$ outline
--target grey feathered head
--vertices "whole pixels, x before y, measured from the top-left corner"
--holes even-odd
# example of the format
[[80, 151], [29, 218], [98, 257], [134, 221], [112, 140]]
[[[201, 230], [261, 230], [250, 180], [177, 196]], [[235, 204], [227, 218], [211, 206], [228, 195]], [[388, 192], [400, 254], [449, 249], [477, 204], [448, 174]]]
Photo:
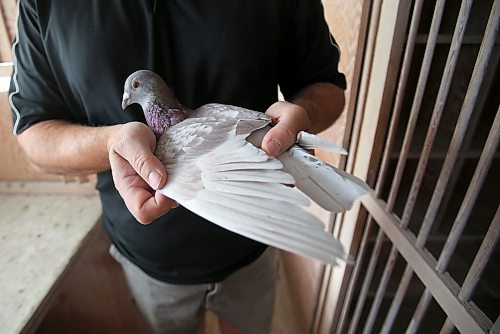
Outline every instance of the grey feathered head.
[[122, 104], [123, 109], [132, 104], [137, 103], [144, 109], [146, 108], [147, 104], [155, 100], [165, 105], [169, 108], [182, 109], [182, 107], [175, 98], [171, 90], [160, 76], [153, 72], [148, 70], [139, 70], [129, 75], [125, 83]]

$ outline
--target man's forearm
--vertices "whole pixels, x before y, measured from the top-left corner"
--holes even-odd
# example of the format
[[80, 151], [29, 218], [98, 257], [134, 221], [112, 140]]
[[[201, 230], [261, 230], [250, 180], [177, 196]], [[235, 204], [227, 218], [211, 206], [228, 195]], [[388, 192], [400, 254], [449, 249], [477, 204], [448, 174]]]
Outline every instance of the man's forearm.
[[73, 124], [58, 120], [49, 120], [34, 125], [17, 136], [18, 141], [32, 163], [45, 172], [61, 174], [89, 174], [104, 171], [110, 168], [107, 145], [108, 139], [121, 125], [100, 127], [92, 127]]
[[342, 113], [345, 102], [344, 89], [330, 83], [315, 83], [304, 88], [297, 93], [291, 100], [291, 102], [300, 106], [305, 110], [309, 117], [310, 122], [310, 126], [306, 131], [313, 133], [317, 133], [326, 129], [335, 122]]

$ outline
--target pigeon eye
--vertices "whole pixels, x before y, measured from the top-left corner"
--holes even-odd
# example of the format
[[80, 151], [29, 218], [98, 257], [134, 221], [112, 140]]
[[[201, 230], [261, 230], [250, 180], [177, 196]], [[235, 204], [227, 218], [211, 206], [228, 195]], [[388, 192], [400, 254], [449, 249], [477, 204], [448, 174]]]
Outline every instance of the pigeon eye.
[[136, 81], [132, 83], [132, 87], [135, 89], [139, 88], [140, 85], [139, 82]]

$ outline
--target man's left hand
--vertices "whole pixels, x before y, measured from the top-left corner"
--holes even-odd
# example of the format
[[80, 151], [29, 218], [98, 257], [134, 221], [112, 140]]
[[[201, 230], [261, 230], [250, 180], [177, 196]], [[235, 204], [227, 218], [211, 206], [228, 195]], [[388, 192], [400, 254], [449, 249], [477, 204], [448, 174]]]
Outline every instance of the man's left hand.
[[272, 118], [274, 126], [264, 137], [262, 143], [262, 148], [270, 155], [276, 157], [283, 153], [295, 143], [299, 132], [310, 128], [311, 124], [308, 114], [303, 107], [286, 101], [280, 101], [271, 105], [265, 113]]

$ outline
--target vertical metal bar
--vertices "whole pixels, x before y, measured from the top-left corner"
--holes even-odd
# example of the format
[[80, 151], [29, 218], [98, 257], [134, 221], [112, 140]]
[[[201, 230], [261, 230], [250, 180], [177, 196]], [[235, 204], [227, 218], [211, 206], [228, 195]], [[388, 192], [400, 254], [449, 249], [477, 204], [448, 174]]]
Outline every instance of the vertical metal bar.
[[[436, 267], [437, 272], [443, 273], [455, 249], [459, 239], [472, 210], [494, 156], [497, 148], [500, 135], [500, 107], [497, 112], [488, 136], [485, 146], [475, 170], [474, 174], [468, 188], [463, 202], [456, 217], [450, 233], [438, 260]], [[411, 333], [418, 328], [421, 321], [431, 299], [430, 291], [426, 289], [420, 300], [411, 323], [406, 332]], [[498, 0], [494, 2], [497, 4]]]
[[393, 299], [389, 310], [384, 321], [381, 331], [381, 334], [388, 334], [392, 328], [393, 325], [400, 308], [405, 296], [410, 283], [413, 276], [413, 269], [407, 264], [404, 271], [403, 275], [399, 283], [397, 291]]
[[413, 316], [409, 324], [405, 333], [408, 334], [412, 333], [416, 333], [424, 316], [429, 304], [432, 299], [432, 295], [428, 289], [426, 289], [420, 299]]
[[418, 247], [423, 247], [428, 236], [440, 205], [451, 175], [455, 171], [454, 167], [469, 124], [469, 121], [474, 110], [481, 87], [495, 43], [499, 20], [499, 16], [492, 7], [490, 17], [474, 68], [458, 120], [454, 132], [447, 155], [442, 168], [432, 197], [424, 218], [417, 240]]
[[[498, 17], [493, 14], [490, 18], [472, 75], [471, 79], [450, 145], [447, 156], [443, 165], [438, 181], [418, 235], [415, 247], [420, 248], [424, 247], [436, 215], [442, 196], [445, 191], [449, 180], [461, 146], [467, 130], [467, 126], [474, 109], [479, 93], [482, 81], [483, 81], [496, 38], [496, 31], [495, 27], [498, 27]], [[381, 331], [383, 333], [388, 333], [395, 319], [413, 275], [413, 270], [407, 265]]]
[[336, 333], [342, 333], [348, 319], [348, 314], [354, 294], [356, 285], [362, 268], [362, 264], [366, 253], [366, 250], [371, 229], [373, 225], [373, 218], [370, 216], [364, 230], [360, 247], [356, 261], [350, 280], [347, 290], [339, 320], [339, 322], [337, 326]]
[[381, 250], [385, 237], [382, 229], [379, 229], [374, 247], [367, 270], [365, 274], [365, 278], [362, 286], [351, 322], [348, 331], [349, 334], [353, 334], [355, 332], [358, 325], [366, 298], [369, 290], [370, 284], [372, 280], [376, 266]]
[[[500, 237], [500, 206], [499, 206], [481, 245], [479, 250], [470, 268], [458, 294], [458, 298], [463, 301], [469, 301], [482, 274], [496, 246]], [[454, 325], [448, 317], [440, 333], [444, 334], [449, 333], [454, 329]]]
[[469, 301], [483, 271], [495, 248], [500, 236], [500, 205], [497, 209], [496, 213], [482, 243], [480, 248], [471, 266], [459, 292], [458, 298], [464, 301]]
[[444, 272], [449, 261], [456, 247], [459, 238], [474, 206], [475, 202], [483, 184], [492, 161], [498, 144], [499, 138], [500, 109], [498, 109], [491, 129], [486, 142], [485, 147], [482, 153], [464, 199], [443, 249], [439, 258], [436, 268], [439, 272]]
[[455, 327], [453, 323], [450, 319], [451, 318], [447, 318], [441, 329], [439, 334], [447, 334], [452, 333]]
[[429, 34], [421, 69], [413, 101], [409, 119], [404, 138], [399, 159], [396, 168], [387, 202], [387, 209], [392, 212], [396, 199], [401, 182], [412, 140], [422, 102], [435, 48], [445, 4], [445, 0], [437, 0]]
[[390, 157], [396, 136], [403, 104], [413, 57], [415, 43], [423, 5], [423, 0], [416, 0], [414, 7], [404, 56], [400, 76], [397, 87], [394, 108], [392, 113], [388, 132], [381, 163], [380, 170], [375, 189], [377, 196], [381, 194], [390, 161]]
[[374, 324], [381, 304], [383, 300], [383, 295], [385, 292], [388, 284], [390, 280], [395, 263], [397, 258], [398, 252], [397, 248], [393, 245], [391, 248], [390, 254], [386, 263], [383, 274], [376, 292], [374, 300], [371, 306], [369, 314], [363, 330], [363, 334], [367, 334], [371, 332]]
[[425, 172], [436, 134], [437, 134], [442, 113], [445, 106], [459, 54], [473, 1], [471, 0], [464, 0], [461, 5], [448, 55], [433, 111], [421, 154], [419, 160], [416, 172], [411, 186], [409, 195], [404, 208], [402, 218], [402, 223], [406, 225], [410, 221], [420, 188]]

